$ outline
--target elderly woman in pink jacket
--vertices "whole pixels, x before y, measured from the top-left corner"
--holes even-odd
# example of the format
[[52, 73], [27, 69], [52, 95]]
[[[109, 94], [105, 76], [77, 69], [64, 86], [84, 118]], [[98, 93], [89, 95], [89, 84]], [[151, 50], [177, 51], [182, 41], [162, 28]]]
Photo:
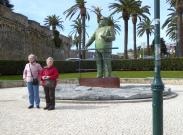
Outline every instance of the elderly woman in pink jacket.
[[40, 64], [36, 62], [36, 56], [34, 54], [30, 54], [28, 57], [28, 59], [29, 63], [26, 64], [23, 72], [23, 78], [27, 85], [29, 97], [29, 102], [30, 104], [28, 108], [30, 109], [34, 107], [34, 101], [36, 106], [38, 108], [40, 108], [40, 104], [39, 89], [39, 75], [42, 69], [41, 65]]

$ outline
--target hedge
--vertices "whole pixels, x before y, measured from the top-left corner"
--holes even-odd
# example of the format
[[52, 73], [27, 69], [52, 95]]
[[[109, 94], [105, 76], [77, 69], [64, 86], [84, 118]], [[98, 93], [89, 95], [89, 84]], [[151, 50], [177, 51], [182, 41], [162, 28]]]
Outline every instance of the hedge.
[[[154, 68], [154, 60], [147, 60], [140, 59], [136, 60], [113, 60], [112, 63], [112, 67], [114, 71], [136, 71], [134, 70], [141, 71], [152, 71]], [[16, 61], [4, 60], [0, 60], [0, 75], [18, 75], [22, 74], [24, 68], [27, 61]], [[78, 72], [79, 66], [79, 62], [77, 61], [55, 61], [54, 63], [55, 67], [59, 70], [60, 73], [69, 73]], [[169, 59], [162, 59], [161, 64], [161, 70], [173, 70], [182, 71], [183, 69], [183, 58], [173, 58]], [[81, 71], [96, 71], [96, 65], [95, 61], [87, 61], [83, 60], [85, 61], [81, 61], [80, 65]], [[39, 62], [44, 68], [45, 64], [45, 61], [39, 61]]]

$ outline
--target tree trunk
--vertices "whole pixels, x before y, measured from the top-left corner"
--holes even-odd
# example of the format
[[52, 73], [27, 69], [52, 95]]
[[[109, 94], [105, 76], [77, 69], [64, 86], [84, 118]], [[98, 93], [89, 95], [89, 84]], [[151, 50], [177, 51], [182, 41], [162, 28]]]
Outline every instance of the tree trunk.
[[137, 55], [136, 42], [136, 26], [137, 20], [137, 16], [133, 16], [132, 20], [133, 26], [133, 34], [134, 48], [134, 59], [137, 59]]
[[183, 57], [183, 28], [182, 24], [183, 26], [183, 20], [182, 22], [183, 17], [182, 19], [183, 11], [183, 1], [176, 1], [176, 10], [178, 18], [177, 19], [177, 37], [176, 52], [176, 56], [179, 57]]
[[177, 32], [176, 35], [177, 33], [176, 38], [176, 57], [180, 57], [180, 48], [179, 44], [180, 38], [180, 15], [177, 11], [177, 17], [178, 15], [177, 20], [177, 25], [176, 23], [177, 27]]
[[176, 56], [179, 57], [183, 57], [183, 30], [182, 23], [183, 25], [182, 21], [183, 17], [182, 19], [182, 14], [181, 11], [178, 15], [177, 26], [177, 41], [176, 52]]
[[149, 38], [149, 34], [150, 33], [146, 32], [147, 36], [147, 55], [150, 56], [150, 51]]
[[182, 11], [180, 18], [180, 38], [179, 42], [180, 50], [180, 56], [183, 57], [183, 16], [182, 18], [183, 13]]
[[81, 36], [81, 32], [79, 35], [79, 58], [82, 59], [81, 50], [81, 38], [82, 40]]
[[54, 49], [56, 45], [54, 40], [55, 38], [55, 34], [54, 33], [56, 29], [56, 26], [52, 25], [52, 32], [53, 36], [52, 41], [53, 39], [54, 47], [52, 44], [51, 49], [52, 49], [51, 52], [51, 56], [54, 57]]
[[[84, 6], [82, 9], [81, 7], [81, 11], [82, 25], [82, 49], [86, 48], [85, 47], [85, 29], [86, 31], [85, 27], [86, 15], [86, 9]], [[85, 55], [86, 51], [84, 49], [82, 52], [82, 59], [85, 59]]]
[[82, 54], [82, 58], [85, 59], [86, 50], [85, 52], [84, 48], [85, 50], [85, 16], [82, 16], [82, 50], [83, 48]]
[[125, 25], [124, 28], [125, 26], [124, 33], [125, 33], [124, 36], [124, 58], [127, 59], [128, 59], [128, 20], [124, 20]]
[[52, 44], [51, 51], [51, 55], [53, 58], [54, 52], [53, 50], [54, 48]]
[[76, 49], [78, 52], [78, 43], [76, 43]]

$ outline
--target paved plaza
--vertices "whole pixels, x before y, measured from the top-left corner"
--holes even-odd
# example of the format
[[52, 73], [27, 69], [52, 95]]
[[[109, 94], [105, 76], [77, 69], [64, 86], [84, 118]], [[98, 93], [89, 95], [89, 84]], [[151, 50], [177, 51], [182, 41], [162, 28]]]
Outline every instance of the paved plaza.
[[[1, 135], [152, 135], [152, 102], [123, 103], [93, 103], [88, 104], [72, 103], [56, 103], [56, 110], [52, 111], [47, 111], [42, 109], [45, 105], [44, 101], [41, 102], [41, 108], [39, 109], [35, 108], [31, 110], [27, 109], [28, 103], [28, 99], [24, 97], [27, 93], [25, 86], [20, 88], [12, 88], [0, 89], [0, 131]], [[175, 92], [179, 95], [177, 97], [168, 100], [164, 100], [164, 135], [183, 135], [183, 129], [182, 127], [183, 123], [183, 85], [166, 85], [166, 87], [171, 87], [173, 92]]]

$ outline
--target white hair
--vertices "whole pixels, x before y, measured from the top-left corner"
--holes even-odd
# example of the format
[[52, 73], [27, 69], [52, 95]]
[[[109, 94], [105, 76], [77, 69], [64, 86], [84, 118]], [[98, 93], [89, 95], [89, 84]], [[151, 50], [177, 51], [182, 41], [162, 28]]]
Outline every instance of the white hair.
[[37, 59], [36, 55], [33, 54], [29, 54], [28, 56], [28, 60], [29, 58], [33, 58], [35, 61]]
[[53, 62], [54, 60], [52, 57], [49, 57], [45, 60], [48, 61], [48, 60]]

